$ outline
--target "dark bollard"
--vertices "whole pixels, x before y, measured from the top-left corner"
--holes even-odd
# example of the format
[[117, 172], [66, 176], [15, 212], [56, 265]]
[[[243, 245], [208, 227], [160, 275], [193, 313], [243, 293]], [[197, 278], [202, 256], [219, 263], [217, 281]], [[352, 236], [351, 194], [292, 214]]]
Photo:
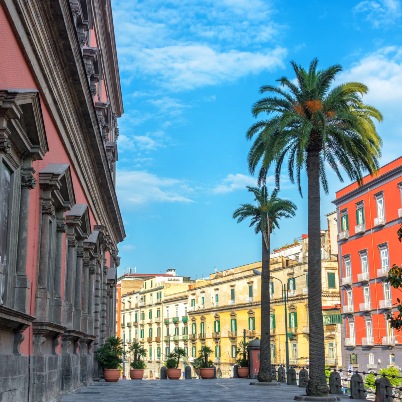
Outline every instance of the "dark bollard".
[[276, 371], [275, 367], [271, 367], [271, 377], [273, 381], [276, 381], [277, 377], [276, 379]]
[[289, 368], [287, 374], [287, 385], [297, 385], [296, 370], [293, 368]]
[[351, 399], [361, 399], [365, 400], [366, 398], [366, 393], [364, 387], [364, 383], [362, 378], [358, 373], [354, 373], [356, 374], [353, 374], [350, 381], [351, 395]]
[[278, 382], [286, 382], [285, 374], [285, 370], [283, 366], [282, 366], [278, 368]]
[[376, 379], [375, 384], [376, 389], [375, 394], [376, 396], [374, 401], [389, 402], [393, 401], [392, 394], [392, 386], [388, 378], [384, 377], [381, 377]]
[[299, 373], [299, 387], [301, 387], [306, 388], [308, 380], [308, 372], [304, 367]]
[[163, 365], [160, 369], [160, 380], [167, 380], [167, 368], [164, 366]]
[[187, 381], [187, 379], [192, 379], [192, 377], [191, 366], [187, 365], [186, 364], [184, 373], [184, 377]]
[[239, 367], [236, 363], [233, 367], [233, 378], [238, 378], [238, 367]]
[[216, 379], [217, 378], [216, 375], [216, 370], [217, 372], [216, 366], [213, 365], [212, 367], [214, 370], [214, 374], [213, 378]]
[[339, 373], [335, 371], [332, 371], [329, 378], [329, 393], [332, 394], [342, 394], [342, 387], [341, 378]]

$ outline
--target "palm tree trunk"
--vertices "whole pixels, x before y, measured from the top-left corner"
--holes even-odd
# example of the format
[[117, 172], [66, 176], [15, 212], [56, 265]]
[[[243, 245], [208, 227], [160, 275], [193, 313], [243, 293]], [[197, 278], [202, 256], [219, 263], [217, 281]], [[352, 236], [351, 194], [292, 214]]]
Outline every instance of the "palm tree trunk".
[[307, 159], [308, 191], [308, 297], [309, 319], [310, 334], [309, 345], [309, 381], [306, 390], [307, 395], [318, 396], [323, 396], [328, 394], [328, 388], [325, 375], [325, 362], [324, 333], [322, 311], [322, 281], [321, 258], [320, 213], [320, 182], [319, 178], [320, 164], [319, 151], [312, 150], [308, 152]]
[[272, 382], [271, 367], [270, 334], [270, 294], [269, 290], [270, 274], [270, 229], [268, 226], [266, 242], [262, 233], [262, 262], [261, 285], [261, 330], [260, 353], [260, 366], [258, 376], [257, 378], [259, 382]]

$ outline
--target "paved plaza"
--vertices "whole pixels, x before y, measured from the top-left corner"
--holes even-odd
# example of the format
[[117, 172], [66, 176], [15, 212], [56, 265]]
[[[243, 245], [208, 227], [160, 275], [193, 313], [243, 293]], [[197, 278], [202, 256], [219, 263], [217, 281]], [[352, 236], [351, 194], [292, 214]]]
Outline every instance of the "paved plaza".
[[287, 402], [294, 401], [294, 396], [305, 394], [304, 389], [296, 386], [289, 386], [285, 384], [265, 386], [257, 385], [250, 385], [251, 379], [232, 379], [199, 380], [195, 379], [174, 381], [168, 380], [143, 380], [139, 381], [129, 380], [121, 380], [116, 383], [99, 382], [82, 388], [75, 392], [61, 397], [61, 402], [87, 402], [91, 401], [102, 402], [122, 402], [139, 401], [143, 402], [160, 401], [196, 401], [215, 402], [252, 401]]

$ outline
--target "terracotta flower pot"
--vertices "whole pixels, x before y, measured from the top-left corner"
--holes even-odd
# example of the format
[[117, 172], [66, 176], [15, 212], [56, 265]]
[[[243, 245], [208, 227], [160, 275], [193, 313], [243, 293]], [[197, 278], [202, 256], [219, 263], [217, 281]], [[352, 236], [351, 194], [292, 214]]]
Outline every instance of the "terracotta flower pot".
[[170, 369], [167, 369], [167, 377], [171, 380], [177, 380], [181, 378], [181, 369], [172, 368], [168, 368]]
[[121, 371], [120, 369], [104, 369], [103, 372], [105, 382], [116, 382], [120, 379]]
[[201, 368], [200, 371], [200, 375], [202, 379], [213, 379], [214, 377], [214, 368]]
[[130, 369], [130, 378], [133, 380], [142, 380], [144, 373], [144, 369]]
[[241, 378], [247, 378], [249, 375], [249, 367], [238, 367], [238, 377]]

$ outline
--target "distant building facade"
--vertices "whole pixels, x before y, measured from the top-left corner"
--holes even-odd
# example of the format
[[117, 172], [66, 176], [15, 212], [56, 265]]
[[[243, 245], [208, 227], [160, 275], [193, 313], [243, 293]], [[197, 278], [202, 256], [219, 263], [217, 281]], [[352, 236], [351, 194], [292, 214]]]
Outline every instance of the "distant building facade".
[[119, 264], [117, 244], [126, 237], [115, 191], [115, 163], [117, 159], [117, 119], [123, 112], [110, 0], [33, 0], [27, 1], [5, 0], [0, 2], [0, 337], [0, 400], [15, 401], [50, 401], [99, 377], [100, 373], [93, 353], [107, 336], [115, 333], [115, 295], [116, 269]]
[[361, 187], [354, 183], [337, 192], [335, 203], [337, 212], [341, 293], [343, 319], [343, 367], [351, 365], [363, 370], [382, 368], [391, 365], [402, 367], [402, 334], [396, 332], [391, 328], [387, 319], [387, 314], [396, 310], [398, 293], [386, 280], [389, 268], [394, 264], [400, 265], [402, 261], [401, 245], [398, 241], [396, 232], [402, 221], [402, 158], [399, 158], [382, 167], [374, 176], [365, 176]]

